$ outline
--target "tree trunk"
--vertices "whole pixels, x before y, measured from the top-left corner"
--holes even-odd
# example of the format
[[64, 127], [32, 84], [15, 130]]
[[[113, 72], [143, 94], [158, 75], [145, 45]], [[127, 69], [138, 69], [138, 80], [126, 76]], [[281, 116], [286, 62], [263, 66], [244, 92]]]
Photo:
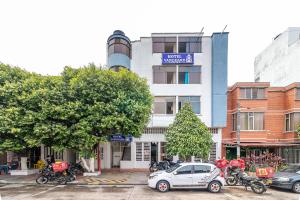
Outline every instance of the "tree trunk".
[[83, 167], [88, 171], [86, 172], [90, 172], [90, 169], [88, 165], [87, 164], [86, 160], [82, 157], [81, 158], [83, 165]]
[[93, 158], [91, 158], [89, 159], [90, 163], [90, 170], [91, 172], [95, 172], [95, 168], [94, 163], [95, 159]]

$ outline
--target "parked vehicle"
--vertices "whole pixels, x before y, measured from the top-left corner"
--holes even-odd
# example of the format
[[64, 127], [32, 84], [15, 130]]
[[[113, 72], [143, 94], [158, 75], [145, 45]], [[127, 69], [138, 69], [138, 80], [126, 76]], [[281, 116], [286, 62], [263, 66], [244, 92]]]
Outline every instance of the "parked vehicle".
[[71, 164], [70, 163], [69, 170], [73, 172], [74, 172], [75, 175], [82, 174], [84, 173], [84, 169], [82, 165], [82, 163], [80, 160], [79, 162]]
[[36, 180], [36, 183], [41, 184], [45, 184], [49, 182], [56, 182], [59, 184], [66, 184], [67, 182], [71, 182], [75, 180], [76, 178], [74, 171], [66, 166], [62, 168], [60, 166], [60, 169], [57, 165], [53, 164], [50, 164], [52, 165], [47, 165], [46, 167], [41, 170], [40, 169], [39, 175]]
[[300, 165], [291, 165], [286, 168], [276, 173], [275, 174], [272, 180], [272, 182], [271, 186], [279, 188], [287, 189], [291, 190], [296, 193], [300, 193]]
[[[162, 170], [166, 170], [170, 168], [175, 165], [177, 164], [169, 160], [164, 160], [160, 162], [151, 161], [149, 169], [150, 172], [154, 172]], [[178, 163], [181, 161], [177, 162]]]
[[243, 172], [244, 171], [239, 171], [237, 170], [236, 172], [232, 172], [232, 175], [233, 179], [231, 179], [226, 180], [227, 183], [228, 181], [229, 180], [230, 180], [231, 183], [235, 183], [235, 185], [238, 183], [243, 186], [244, 186], [246, 190], [249, 186], [253, 192], [257, 194], [261, 194], [265, 192], [266, 192], [267, 189], [262, 179], [255, 177], [248, 176], [247, 173]]
[[220, 171], [215, 165], [206, 163], [178, 163], [170, 168], [164, 171], [160, 171], [150, 174], [148, 181], [148, 186], [152, 188], [156, 189], [161, 192], [166, 192], [171, 189], [182, 188], [207, 188], [210, 192], [215, 193], [220, 192], [222, 188], [225, 184], [224, 178], [220, 176]]

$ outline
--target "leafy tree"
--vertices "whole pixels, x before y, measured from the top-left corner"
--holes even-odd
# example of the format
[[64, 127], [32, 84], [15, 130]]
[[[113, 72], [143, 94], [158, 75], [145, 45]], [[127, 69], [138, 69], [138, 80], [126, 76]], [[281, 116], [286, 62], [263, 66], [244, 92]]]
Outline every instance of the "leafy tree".
[[178, 155], [185, 160], [186, 160], [192, 156], [197, 156], [207, 160], [213, 142], [212, 140], [212, 136], [207, 127], [197, 116], [192, 110], [190, 103], [185, 103], [176, 116], [174, 123], [169, 126], [166, 133], [167, 149], [167, 154], [171, 156]]
[[[74, 69], [70, 67], [66, 67], [61, 76], [42, 76], [28, 73], [17, 68], [13, 68], [6, 66], [5, 70], [0, 70], [1, 75], [5, 72], [7, 80], [20, 80], [15, 82], [2, 81], [2, 75], [0, 81], [6, 84], [0, 86], [0, 105], [4, 108], [0, 112], [0, 132], [1, 136], [0, 147], [0, 151], [9, 150], [15, 151], [44, 144], [52, 147], [56, 150], [62, 150], [67, 148], [80, 151], [81, 155], [85, 154], [93, 158], [93, 151], [98, 142], [105, 141], [110, 135], [118, 133], [139, 137], [149, 119], [152, 102], [152, 98], [146, 80], [138, 77], [135, 73], [125, 70], [118, 72], [98, 68], [93, 65], [78, 69]], [[89, 171], [93, 171], [93, 168], [89, 167]], [[11, 71], [17, 74], [12, 76]], [[13, 78], [16, 76], [24, 78]], [[17, 73], [14, 71], [21, 71]]]
[[31, 73], [25, 71], [17, 67], [13, 67], [0, 63], [0, 152], [7, 151], [7, 150], [14, 151], [22, 151], [30, 146], [25, 137], [31, 133], [28, 128], [28, 124], [25, 122], [24, 115], [26, 112], [26, 102], [24, 98], [26, 92], [32, 89], [28, 87], [26, 90], [24, 86], [26, 81], [30, 79], [34, 79], [38, 77], [38, 75]]

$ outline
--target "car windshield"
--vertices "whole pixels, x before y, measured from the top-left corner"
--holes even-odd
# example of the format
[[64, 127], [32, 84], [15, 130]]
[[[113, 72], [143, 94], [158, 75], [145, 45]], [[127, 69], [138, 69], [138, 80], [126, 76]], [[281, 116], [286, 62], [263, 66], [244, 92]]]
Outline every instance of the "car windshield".
[[286, 168], [280, 171], [281, 172], [286, 172], [295, 173], [299, 171], [300, 171], [300, 166], [298, 165], [291, 165]]
[[165, 171], [168, 173], [170, 173], [177, 169], [177, 168], [181, 166], [181, 165], [177, 163], [178, 164], [176, 164], [170, 168]]

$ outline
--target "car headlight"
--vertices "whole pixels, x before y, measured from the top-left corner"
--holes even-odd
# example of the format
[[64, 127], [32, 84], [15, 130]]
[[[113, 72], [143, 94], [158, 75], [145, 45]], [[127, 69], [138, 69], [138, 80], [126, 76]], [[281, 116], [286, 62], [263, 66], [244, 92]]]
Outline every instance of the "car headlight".
[[290, 180], [290, 178], [284, 177], [279, 177], [277, 180], [281, 182], [289, 182]]
[[156, 175], [151, 175], [150, 174], [149, 179], [153, 179], [158, 176]]

